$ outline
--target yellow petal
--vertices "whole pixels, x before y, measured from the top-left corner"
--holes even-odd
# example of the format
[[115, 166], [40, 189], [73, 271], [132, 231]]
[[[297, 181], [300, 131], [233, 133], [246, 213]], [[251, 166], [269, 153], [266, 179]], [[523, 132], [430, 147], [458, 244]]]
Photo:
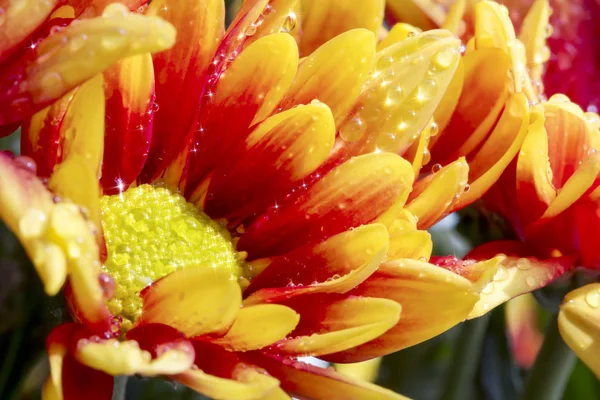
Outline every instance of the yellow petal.
[[78, 24], [72, 24], [42, 41], [37, 48], [38, 59], [27, 68], [27, 89], [33, 98], [34, 103], [45, 103], [57, 98], [95, 74], [101, 72], [113, 63], [123, 58], [141, 53], [161, 51], [173, 45], [175, 41], [175, 31], [172, 25], [156, 17], [147, 17], [129, 12], [123, 4], [113, 3], [104, 10], [102, 17], [86, 20]]
[[272, 344], [282, 339], [295, 328], [298, 323], [300, 317], [295, 311], [285, 306], [274, 304], [263, 304], [241, 308], [239, 311], [233, 324], [225, 336], [211, 341], [214, 343], [219, 344], [233, 351], [242, 351], [257, 350]]
[[458, 36], [464, 28], [462, 25], [464, 24], [463, 19], [467, 6], [467, 0], [458, 0], [452, 4], [450, 8], [442, 26], [443, 29], [446, 29]]
[[395, 20], [409, 23], [418, 27], [424, 30], [439, 28], [442, 24], [446, 16], [446, 14], [438, 3], [431, 0], [388, 0], [386, 3], [390, 14]]
[[180, 346], [169, 348], [153, 360], [150, 352], [141, 349], [136, 341], [128, 341], [120, 342], [116, 339], [105, 340], [98, 342], [91, 342], [81, 339], [77, 346], [76, 357], [81, 363], [114, 376], [140, 374], [147, 376], [166, 375], [180, 373], [186, 371], [194, 364], [194, 353], [190, 344], [185, 342], [180, 343]]
[[421, 230], [416, 230], [412, 232], [390, 234], [390, 247], [387, 256], [387, 260], [390, 260], [402, 258], [408, 258], [426, 261], [430, 258], [433, 247], [431, 236], [427, 231]]
[[379, 368], [381, 364], [382, 358], [378, 357], [373, 359], [358, 363], [344, 364], [336, 364], [335, 369], [340, 373], [349, 377], [369, 382], [373, 382], [376, 380], [379, 373]]
[[599, 380], [600, 378], [600, 358], [597, 356], [600, 351], [600, 284], [593, 283], [570, 292], [565, 298], [560, 308], [558, 319], [559, 329], [562, 337], [566, 343], [577, 355], [594, 373]]
[[380, 51], [398, 42], [422, 32], [421, 28], [405, 23], [396, 23], [383, 39], [378, 42], [377, 47], [377, 51]]
[[278, 380], [251, 367], [247, 368], [238, 367], [234, 372], [233, 377], [236, 380], [222, 378], [207, 374], [200, 370], [193, 369], [177, 375], [174, 378], [189, 387], [207, 396], [216, 400], [255, 400], [262, 399], [269, 395], [273, 392], [278, 390], [279, 382]]
[[550, 51], [546, 44], [548, 28], [551, 10], [548, 0], [536, 0], [527, 13], [523, 21], [519, 34], [519, 39], [525, 46], [528, 65], [529, 70], [529, 74], [534, 81], [539, 81], [542, 77], [544, 63], [550, 58]]
[[160, 323], [168, 325], [180, 331], [189, 337], [209, 333], [217, 333], [226, 331], [234, 321], [241, 302], [241, 291], [237, 283], [225, 272], [213, 269], [208, 266], [195, 266], [178, 270], [157, 281], [142, 292], [143, 306], [142, 314], [137, 323]]
[[[307, 104], [316, 98], [330, 107], [337, 122], [347, 113], [359, 94], [371, 70], [375, 52], [375, 37], [373, 33], [365, 29], [354, 29], [339, 35], [320, 46], [314, 53], [304, 59], [300, 64], [295, 78], [285, 97], [279, 105], [283, 110], [299, 104]], [[344, 64], [344, 68], [339, 67]]]
[[356, 1], [314, 0], [302, 0], [302, 33], [300, 45], [301, 54], [306, 55], [310, 54], [325, 42], [346, 31], [356, 28], [365, 28], [376, 34], [382, 24], [385, 4], [385, 0]]

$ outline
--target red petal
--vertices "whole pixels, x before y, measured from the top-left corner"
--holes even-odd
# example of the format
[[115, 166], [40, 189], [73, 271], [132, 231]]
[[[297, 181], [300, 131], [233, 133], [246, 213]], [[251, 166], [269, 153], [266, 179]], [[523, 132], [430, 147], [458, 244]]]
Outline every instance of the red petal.
[[181, 347], [193, 351], [191, 344], [186, 339], [184, 334], [173, 328], [167, 325], [161, 324], [152, 323], [134, 327], [126, 333], [127, 340], [135, 340], [143, 350], [150, 352], [153, 358], [160, 356], [163, 352], [174, 347]]

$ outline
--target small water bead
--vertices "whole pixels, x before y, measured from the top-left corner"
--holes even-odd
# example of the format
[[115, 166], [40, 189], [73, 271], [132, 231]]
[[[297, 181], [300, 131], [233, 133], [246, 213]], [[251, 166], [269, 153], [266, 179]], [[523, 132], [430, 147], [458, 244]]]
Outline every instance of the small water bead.
[[527, 270], [531, 269], [532, 265], [530, 261], [526, 258], [521, 258], [516, 261], [516, 267], [521, 270]]
[[485, 286], [482, 290], [481, 293], [485, 295], [488, 295], [494, 292], [494, 284], [490, 282], [490, 283]]
[[297, 17], [295, 13], [294, 12], [290, 12], [284, 21], [282, 28], [283, 28], [284, 32], [290, 32], [296, 27], [297, 21]]
[[591, 307], [595, 309], [596, 308], [600, 307], [600, 292], [597, 290], [592, 290], [585, 294], [585, 302]]
[[434, 137], [438, 135], [439, 133], [439, 126], [434, 120], [430, 125], [430, 131], [429, 133], [430, 137]]
[[532, 287], [536, 286], [537, 282], [536, 278], [532, 276], [530, 276], [526, 278], [525, 281], [528, 286]]
[[436, 173], [440, 171], [442, 169], [442, 165], [438, 163], [437, 163], [432, 166], [431, 171], [432, 173]]
[[553, 26], [551, 24], [547, 24], [545, 28], [545, 37], [547, 38], [551, 37], [554, 32]]
[[442, 70], [446, 69], [450, 67], [457, 62], [460, 56], [459, 52], [453, 48], [447, 48], [440, 51], [433, 56], [432, 60], [435, 67]]
[[246, 28], [245, 33], [246, 36], [253, 36], [257, 31], [258, 25], [257, 25], [253, 23]]
[[422, 165], [424, 165], [428, 164], [431, 160], [431, 154], [428, 148], [426, 148], [423, 150], [423, 154]]
[[597, 113], [593, 112], [585, 112], [584, 115], [585, 120], [595, 129], [600, 129], [600, 117]]
[[466, 193], [470, 191], [470, 186], [469, 184], [465, 184], [463, 191], [463, 193]]
[[367, 126], [364, 120], [358, 116], [355, 117], [343, 123], [340, 128], [340, 135], [342, 139], [349, 142], [353, 142], [358, 140], [362, 137], [366, 130]]
[[124, 318], [126, 328], [134, 322], [141, 310], [141, 300], [138, 294], [142, 289], [156, 280], [182, 267], [211, 267], [229, 272], [234, 280], [240, 275], [241, 267], [229, 234], [225, 229], [185, 201], [183, 197], [164, 188], [142, 185], [113, 196], [104, 196], [101, 200], [102, 220], [108, 252], [108, 257], [102, 269], [113, 277], [115, 284], [115, 294], [109, 302], [109, 309], [116, 315]]

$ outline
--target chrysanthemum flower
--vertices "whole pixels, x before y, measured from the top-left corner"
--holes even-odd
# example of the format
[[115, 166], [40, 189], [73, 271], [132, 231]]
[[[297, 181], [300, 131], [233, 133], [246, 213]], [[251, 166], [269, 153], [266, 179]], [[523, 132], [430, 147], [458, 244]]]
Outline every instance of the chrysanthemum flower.
[[[82, 18], [46, 38], [63, 50], [86, 46], [93, 33], [77, 30], [115, 14], [138, 22], [166, 20], [178, 30], [178, 40], [169, 50], [149, 56], [154, 47], [127, 45], [140, 51], [105, 60], [87, 75], [62, 91], [40, 92], [43, 99], [1, 123], [17, 122], [37, 111], [22, 127], [22, 158], [1, 154], [0, 199], [2, 217], [22, 241], [50, 294], [55, 294], [67, 279], [66, 294], [75, 322], [56, 327], [46, 342], [52, 371], [44, 392], [47, 398], [83, 398], [90, 389], [104, 399], [112, 390], [112, 375], [166, 375], [214, 398], [286, 398], [284, 391], [310, 398], [394, 398], [395, 394], [298, 361], [299, 356], [318, 356], [337, 363], [370, 359], [429, 339], [466, 318], [479, 300], [479, 287], [458, 273], [430, 264], [431, 238], [418, 227], [429, 226], [450, 211], [456, 199], [464, 195], [468, 165], [462, 159], [433, 174], [413, 190], [414, 177], [426, 162], [426, 140], [436, 129], [432, 119], [460, 63], [460, 41], [447, 31], [438, 30], [384, 40], [377, 44], [374, 33], [382, 21], [383, 1], [354, 10], [373, 17], [360, 30], [348, 24], [328, 31], [319, 29], [334, 3], [318, 9], [303, 1], [305, 24], [297, 20], [294, 0], [246, 1], [226, 32], [223, 27], [224, 6], [221, 0], [198, 3], [158, 0], [130, 15], [123, 5], [100, 2], [70, 5], [55, 12]], [[102, 47], [120, 46], [124, 43], [92, 25]], [[84, 71], [85, 58], [66, 57], [71, 70]], [[110, 25], [111, 34], [128, 28]], [[84, 19], [101, 12], [105, 17]]]
[[[551, 55], [545, 41], [552, 32], [550, 21], [551, 10], [547, 1], [537, 0], [528, 8], [516, 9], [512, 14], [505, 8], [491, 2], [480, 2], [475, 5], [465, 2], [457, 2], [445, 12], [440, 12], [440, 26], [452, 25], [458, 29], [461, 21], [464, 35], [470, 37], [467, 52], [481, 44], [505, 48], [512, 85], [508, 85], [508, 93], [524, 93], [529, 101], [527, 117], [517, 117], [525, 123], [526, 136], [522, 134], [517, 153], [511, 153], [508, 166], [498, 181], [485, 197], [485, 204], [508, 220], [519, 240], [489, 243], [475, 250], [468, 258], [485, 259], [500, 252], [501, 266], [481, 293], [506, 299], [544, 286], [577, 266], [595, 270], [599, 269], [600, 255], [596, 241], [600, 228], [599, 211], [597, 199], [600, 168], [598, 155], [600, 119], [596, 113], [585, 111], [563, 94], [557, 94], [546, 100], [544, 90], [544, 64]], [[600, 365], [594, 354], [599, 347], [600, 330], [597, 324], [600, 306], [598, 284], [591, 284], [567, 294], [558, 317], [561, 334], [567, 343], [596, 373], [600, 375]], [[439, 259], [439, 264], [468, 274], [474, 261]], [[509, 15], [520, 23], [519, 43], [516, 39]], [[494, 83], [501, 80], [500, 74], [497, 79], [479, 79], [478, 82]], [[466, 20], [454, 19], [455, 13], [470, 15]], [[487, 141], [474, 143], [483, 151], [491, 137]], [[467, 130], [468, 143], [478, 131]], [[569, 38], [558, 35], [556, 42]], [[491, 115], [494, 123], [498, 113]], [[477, 164], [471, 160], [471, 169]], [[559, 52], [555, 57], [562, 58]]]

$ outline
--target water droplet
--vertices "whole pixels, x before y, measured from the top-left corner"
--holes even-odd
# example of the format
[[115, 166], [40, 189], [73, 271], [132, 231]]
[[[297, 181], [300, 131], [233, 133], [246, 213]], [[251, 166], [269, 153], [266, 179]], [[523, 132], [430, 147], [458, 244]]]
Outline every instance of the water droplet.
[[585, 296], [585, 301], [589, 306], [593, 308], [597, 308], [600, 307], [600, 292], [597, 290], [593, 290], [588, 292]]
[[483, 294], [487, 295], [491, 294], [494, 290], [494, 286], [491, 282], [483, 288], [481, 292]]
[[295, 13], [294, 12], [290, 12], [286, 18], [283, 24], [283, 28], [284, 32], [289, 32], [293, 30], [296, 26], [297, 21], [297, 17]]
[[431, 154], [428, 148], [425, 148], [423, 151], [422, 165], [424, 165], [428, 164], [431, 160]]
[[521, 270], [527, 270], [531, 268], [532, 266], [530, 261], [526, 258], [521, 258], [516, 261], [516, 267]]
[[407, 37], [409, 38], [412, 37], [413, 37], [417, 34], [413, 31], [411, 31], [407, 33]]
[[253, 23], [246, 28], [245, 33], [246, 36], [250, 36], [254, 35], [257, 31], [257, 25]]
[[342, 124], [340, 128], [340, 134], [341, 138], [349, 142], [354, 142], [361, 138], [366, 130], [366, 124], [359, 116], [355, 116], [355, 117], [349, 120]]
[[430, 125], [430, 133], [429, 131], [430, 137], [434, 137], [438, 135], [439, 133], [439, 126], [436, 122], [432, 121], [432, 122]]
[[500, 282], [506, 280], [508, 277], [508, 273], [505, 268], [501, 267], [499, 267], [493, 277], [493, 281]]
[[442, 165], [438, 163], [437, 163], [432, 166], [431, 171], [432, 173], [436, 173], [442, 169]]
[[432, 60], [436, 68], [444, 70], [450, 67], [459, 60], [459, 53], [456, 49], [452, 48], [448, 48], [440, 51], [433, 56]]
[[532, 276], [528, 276], [525, 281], [528, 286], [533, 287], [536, 285], [537, 281], [535, 277]]
[[470, 188], [470, 185], [469, 184], [465, 184], [463, 191], [463, 193], [465, 193], [469, 192]]
[[17, 166], [23, 169], [33, 173], [35, 174], [37, 169], [37, 166], [35, 162], [32, 158], [25, 156], [15, 157], [14, 161]]
[[553, 26], [551, 24], [547, 24], [545, 28], [545, 37], [547, 38], [551, 37], [554, 31]]
[[51, 92], [59, 91], [57, 90], [62, 86], [63, 82], [61, 75], [57, 72], [49, 72], [42, 77], [40, 82], [43, 87], [47, 90]]

